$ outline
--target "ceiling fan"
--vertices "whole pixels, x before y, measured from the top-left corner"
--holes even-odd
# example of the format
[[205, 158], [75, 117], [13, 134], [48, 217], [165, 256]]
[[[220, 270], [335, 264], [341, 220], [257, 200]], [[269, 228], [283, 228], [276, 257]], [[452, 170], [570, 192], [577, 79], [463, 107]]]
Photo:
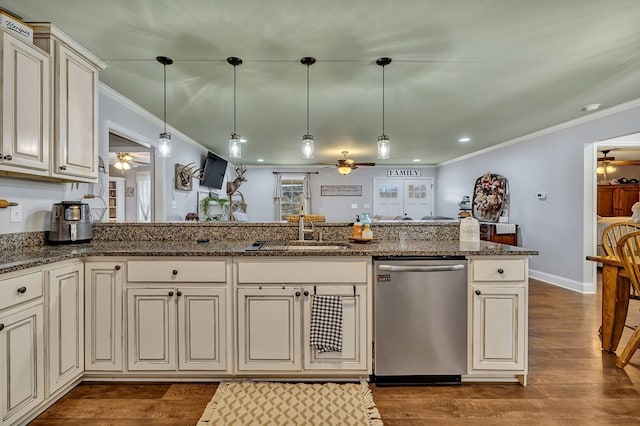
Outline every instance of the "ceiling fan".
[[[609, 165], [609, 166], [613, 165], [630, 166], [636, 166], [640, 165], [640, 160], [616, 160], [616, 158], [612, 156], [608, 156], [608, 153], [612, 150], [602, 150], [601, 152], [603, 156], [597, 158], [597, 162], [605, 166]], [[612, 172], [609, 169], [608, 172]]]
[[360, 166], [375, 166], [377, 163], [367, 162], [356, 162], [355, 160], [347, 158], [348, 151], [342, 151], [343, 159], [338, 159], [335, 164], [339, 173], [345, 175], [349, 174], [353, 170], [354, 170]]
[[145, 162], [141, 161], [136, 161], [133, 156], [129, 153], [125, 152], [118, 152], [114, 153], [111, 153], [110, 157], [113, 161], [113, 167], [119, 170], [123, 173], [128, 170], [139, 165], [149, 165]]

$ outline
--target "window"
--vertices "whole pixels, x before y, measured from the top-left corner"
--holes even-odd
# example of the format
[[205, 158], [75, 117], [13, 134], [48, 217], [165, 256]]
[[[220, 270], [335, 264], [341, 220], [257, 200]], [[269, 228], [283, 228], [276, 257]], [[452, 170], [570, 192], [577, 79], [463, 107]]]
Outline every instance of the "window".
[[304, 211], [308, 214], [311, 210], [311, 196], [309, 186], [309, 182], [310, 178], [308, 174], [289, 174], [283, 175], [276, 172], [276, 186], [275, 190], [276, 212], [277, 220], [281, 220], [286, 221], [288, 215], [298, 215], [300, 211], [300, 207], [304, 205]]

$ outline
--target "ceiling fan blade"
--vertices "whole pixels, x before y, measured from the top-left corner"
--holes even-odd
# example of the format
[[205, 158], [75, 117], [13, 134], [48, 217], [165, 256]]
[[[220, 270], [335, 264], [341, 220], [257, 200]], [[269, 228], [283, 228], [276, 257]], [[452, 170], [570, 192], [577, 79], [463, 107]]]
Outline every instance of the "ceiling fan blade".
[[360, 166], [375, 166], [376, 164], [377, 163], [369, 162], [358, 162], [354, 164]]
[[615, 161], [615, 157], [601, 157], [596, 160], [598, 161]]
[[609, 164], [615, 165], [628, 166], [639, 166], [640, 164], [640, 160], [620, 160], [616, 161], [609, 161]]

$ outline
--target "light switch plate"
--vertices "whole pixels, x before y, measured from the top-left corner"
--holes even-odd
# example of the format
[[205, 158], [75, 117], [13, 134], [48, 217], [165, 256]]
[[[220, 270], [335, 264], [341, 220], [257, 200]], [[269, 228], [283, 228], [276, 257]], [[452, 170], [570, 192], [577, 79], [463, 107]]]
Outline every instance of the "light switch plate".
[[21, 204], [16, 206], [11, 206], [10, 209], [10, 222], [14, 223], [18, 223], [22, 222], [22, 208]]
[[351, 204], [351, 208], [353, 209], [357, 209], [358, 208], [358, 204]]
[[172, 209], [176, 209], [177, 207], [177, 201], [173, 200], [171, 202], [171, 207]]

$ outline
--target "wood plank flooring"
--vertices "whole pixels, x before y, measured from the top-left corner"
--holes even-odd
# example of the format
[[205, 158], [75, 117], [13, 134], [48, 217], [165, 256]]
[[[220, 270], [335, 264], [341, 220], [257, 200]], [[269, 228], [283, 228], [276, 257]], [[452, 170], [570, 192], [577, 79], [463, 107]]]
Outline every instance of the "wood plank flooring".
[[[625, 370], [616, 369], [616, 356], [601, 351], [597, 332], [600, 322], [600, 296], [583, 295], [531, 280], [529, 307], [529, 384], [526, 388], [516, 384], [465, 384], [456, 386], [406, 387], [371, 387], [376, 403], [386, 426], [428, 425], [640, 425], [640, 352], [636, 353]], [[35, 420], [30, 425], [194, 425], [216, 390], [216, 384], [103, 384], [84, 383], [77, 387]], [[631, 300], [628, 323], [640, 325], [640, 301]], [[632, 330], [625, 330], [618, 352], [622, 350]]]

